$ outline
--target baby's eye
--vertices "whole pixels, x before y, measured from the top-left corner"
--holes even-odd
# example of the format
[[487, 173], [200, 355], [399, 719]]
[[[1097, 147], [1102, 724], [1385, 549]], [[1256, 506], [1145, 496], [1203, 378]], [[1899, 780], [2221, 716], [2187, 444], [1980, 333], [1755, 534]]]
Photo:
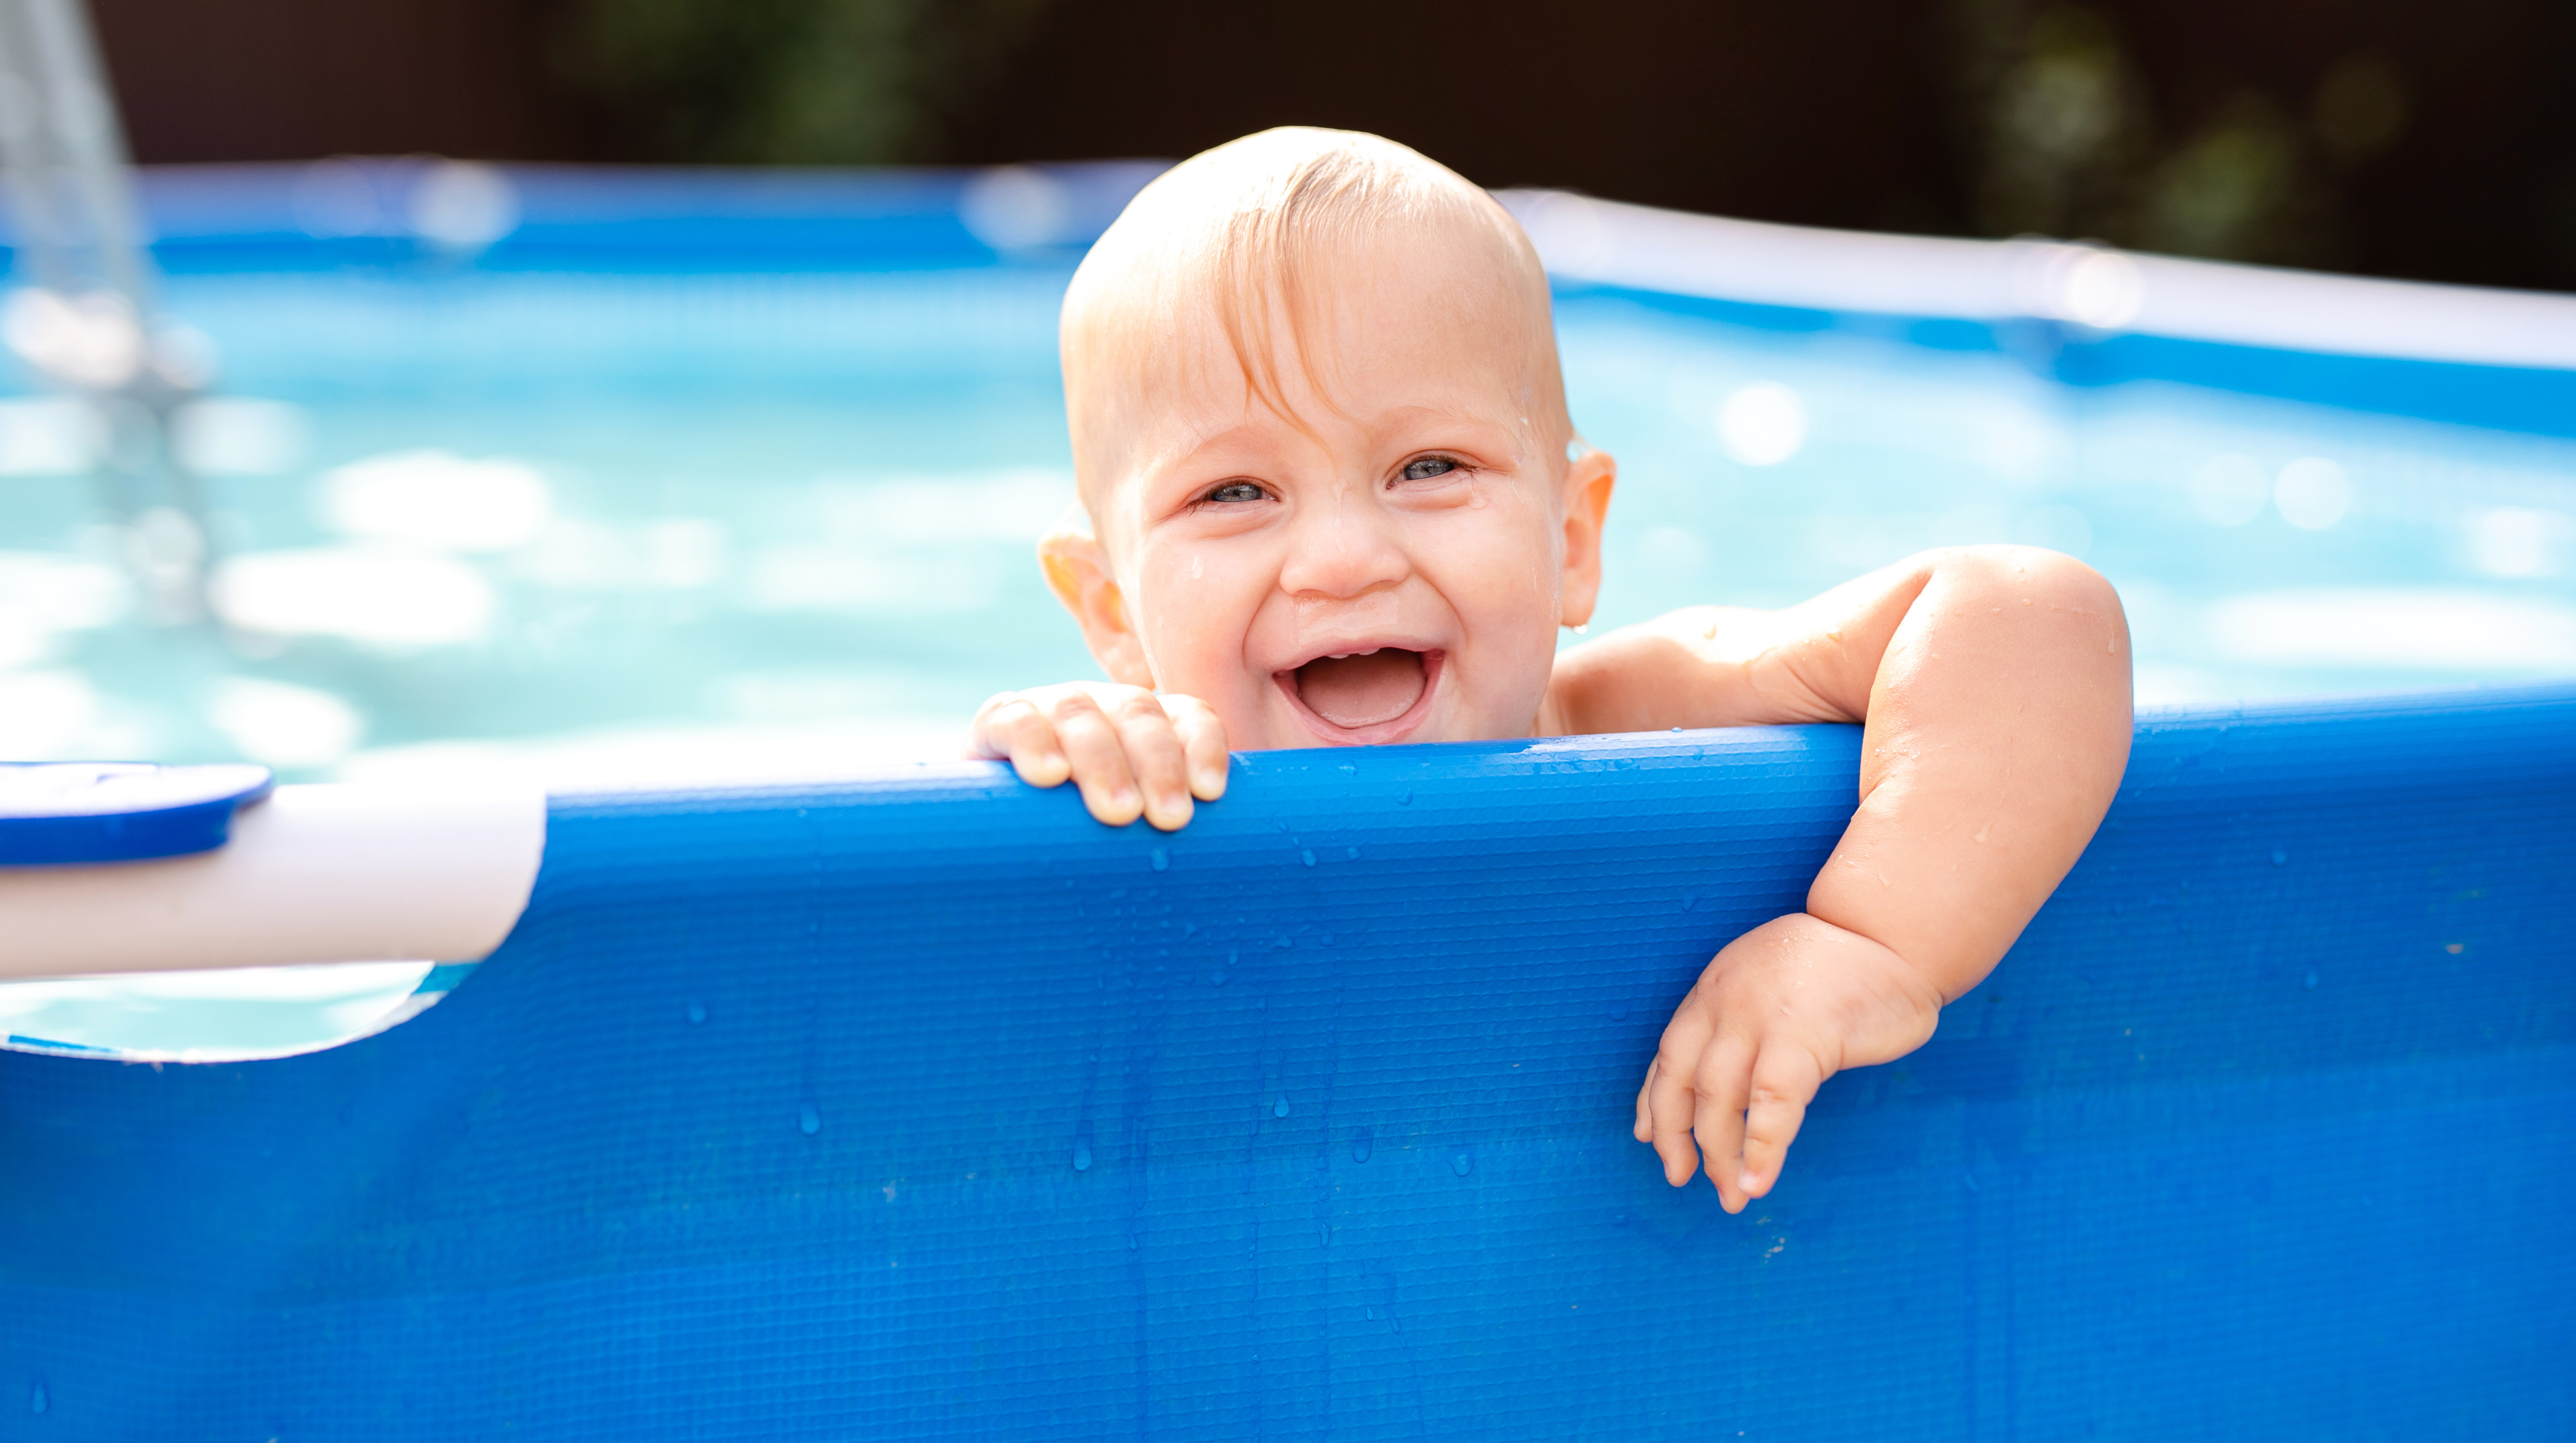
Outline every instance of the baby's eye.
[[1231, 481], [1218, 485], [1200, 499], [1205, 502], [1224, 504], [1239, 504], [1259, 501], [1265, 499], [1266, 494], [1260, 486], [1248, 481]]
[[1459, 463], [1450, 458], [1438, 456], [1418, 458], [1408, 463], [1399, 475], [1403, 480], [1423, 480], [1432, 479], [1460, 470]]

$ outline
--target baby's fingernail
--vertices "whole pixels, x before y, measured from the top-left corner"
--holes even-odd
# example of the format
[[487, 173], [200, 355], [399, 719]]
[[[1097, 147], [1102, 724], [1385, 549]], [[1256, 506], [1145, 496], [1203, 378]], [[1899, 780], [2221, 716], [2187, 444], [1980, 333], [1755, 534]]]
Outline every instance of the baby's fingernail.
[[1740, 1174], [1738, 1184], [1740, 1189], [1750, 1195], [1759, 1185], [1759, 1178], [1757, 1174], [1749, 1169]]

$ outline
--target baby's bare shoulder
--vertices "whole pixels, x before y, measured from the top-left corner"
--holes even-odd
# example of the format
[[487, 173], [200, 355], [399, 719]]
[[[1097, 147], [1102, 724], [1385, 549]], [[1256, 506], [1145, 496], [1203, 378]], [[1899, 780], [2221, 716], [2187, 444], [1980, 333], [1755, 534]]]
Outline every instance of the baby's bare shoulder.
[[1743, 607], [1709, 605], [1684, 608], [1608, 634], [1558, 655], [1549, 690], [1549, 710], [1557, 723], [1542, 730], [1573, 733], [1760, 724], [1823, 719], [1817, 699], [1799, 682], [1786, 654], [1801, 638], [1794, 614]]

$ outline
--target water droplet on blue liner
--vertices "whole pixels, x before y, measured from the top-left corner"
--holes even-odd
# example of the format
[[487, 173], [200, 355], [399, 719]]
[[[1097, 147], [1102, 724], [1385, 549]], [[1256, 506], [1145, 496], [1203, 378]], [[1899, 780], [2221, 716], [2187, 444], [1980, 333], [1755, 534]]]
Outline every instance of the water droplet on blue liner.
[[1608, 1017], [1614, 1022], [1624, 1021], [1628, 1014], [1630, 1008], [1623, 1002], [1613, 1002], [1608, 1009]]
[[2319, 984], [2319, 977], [2317, 972], [2312, 969], [2307, 972], [2304, 979], [2304, 988], [2311, 990], [2315, 989]]
[[1452, 1156], [1451, 1165], [1453, 1172], [1458, 1176], [1463, 1178], [1471, 1174], [1474, 1167], [1474, 1160], [1471, 1151], [1462, 1149]]
[[1150, 854], [1150, 862], [1152, 869], [1157, 872], [1167, 871], [1169, 864], [1169, 857], [1167, 849], [1158, 847], [1153, 849]]
[[1285, 1118], [1291, 1115], [1291, 1107], [1287, 1094], [1283, 1093], [1277, 1097], [1273, 1110], [1274, 1117]]
[[1093, 1154], [1087, 1140], [1077, 1142], [1072, 1155], [1071, 1164], [1074, 1170], [1078, 1172], [1088, 1171], [1093, 1166]]
[[1373, 1150], [1373, 1129], [1361, 1128], [1354, 1133], [1351, 1145], [1351, 1155], [1354, 1163], [1364, 1163], [1369, 1160]]
[[30, 1410], [32, 1414], [41, 1415], [49, 1411], [50, 1401], [48, 1389], [42, 1380], [36, 1380], [31, 1383], [30, 1402]]
[[821, 1130], [822, 1120], [817, 1105], [810, 1101], [799, 1104], [798, 1124], [802, 1133], [809, 1136], [816, 1135]]
[[1358, 860], [1360, 857], [1360, 849], [1356, 846], [1351, 846], [1346, 849], [1346, 855], [1348, 860]]
[[1301, 853], [1304, 865], [1310, 868], [1317, 864], [1317, 860], [1313, 851], [1309, 849]]
[[1319, 1224], [1317, 1231], [1319, 1247], [1328, 1249], [1330, 1244], [1330, 1231], [1329, 1226]]
[[687, 1021], [693, 1025], [705, 1023], [708, 1013], [704, 1003], [693, 999], [687, 1003], [686, 1012]]
[[1411, 789], [1407, 789], [1402, 795], [1399, 800], [1399, 805], [1409, 806], [1414, 798], [1414, 793]]
[[1227, 980], [1227, 973], [1222, 969], [1216, 969], [1209, 972], [1207, 978], [1208, 984], [1212, 986], [1223, 986]]
[[2270, 859], [2273, 865], [2278, 866], [2286, 865], [2288, 858], [2287, 852], [2283, 849], [2275, 848], [2270, 852]]

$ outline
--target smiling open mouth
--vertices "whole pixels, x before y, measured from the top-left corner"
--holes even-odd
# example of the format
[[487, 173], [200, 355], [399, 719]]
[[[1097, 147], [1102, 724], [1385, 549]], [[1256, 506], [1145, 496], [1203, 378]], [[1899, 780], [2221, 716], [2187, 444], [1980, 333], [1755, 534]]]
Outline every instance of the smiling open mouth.
[[1408, 730], [1429, 699], [1443, 653], [1386, 647], [1350, 654], [1315, 658], [1292, 670], [1278, 673], [1276, 679], [1310, 717], [1343, 735], [1332, 739], [1359, 742], [1386, 741]]

